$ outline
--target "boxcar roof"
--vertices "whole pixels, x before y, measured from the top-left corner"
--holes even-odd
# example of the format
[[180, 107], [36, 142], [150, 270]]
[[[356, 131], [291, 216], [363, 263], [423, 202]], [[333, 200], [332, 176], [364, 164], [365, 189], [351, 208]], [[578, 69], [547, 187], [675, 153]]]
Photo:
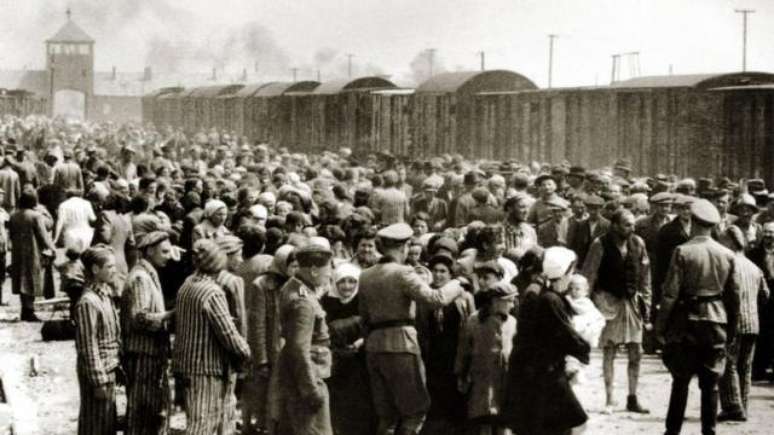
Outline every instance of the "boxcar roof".
[[155, 90], [143, 96], [151, 98], [171, 93], [179, 93], [185, 89], [182, 87], [164, 87]]
[[242, 98], [249, 97], [256, 93], [257, 91], [266, 86], [274, 82], [267, 82], [265, 83], [261, 83], [245, 85], [243, 88], [232, 94], [228, 95], [229, 97]]
[[172, 92], [164, 94], [163, 94], [158, 98], [162, 99], [183, 98], [187, 97], [192, 93], [194, 89], [190, 88], [191, 89], [184, 88], [177, 92]]
[[369, 90], [391, 88], [396, 88], [396, 85], [390, 81], [384, 78], [376, 76], [368, 76], [352, 79], [339, 79], [323, 83], [312, 91], [315, 94], [337, 94], [345, 91], [358, 90]]
[[192, 92], [186, 96], [197, 98], [210, 98], [219, 96], [224, 94], [233, 93], [245, 86], [237, 83], [233, 85], [224, 85], [206, 86], [194, 88], [190, 91]]
[[522, 75], [512, 71], [504, 70], [491, 70], [489, 71], [474, 71], [452, 72], [437, 74], [419, 85], [416, 90], [417, 93], [466, 93], [489, 92], [503, 92], [537, 88], [534, 82]]
[[316, 81], [300, 81], [298, 82], [271, 82], [257, 91], [253, 96], [256, 97], [271, 97], [280, 96], [289, 92], [307, 92], [311, 91], [320, 85], [320, 83]]
[[684, 87], [704, 89], [712, 89], [721, 87], [736, 86], [748, 86], [770, 83], [774, 83], [774, 74], [762, 72], [736, 72], [734, 73], [696, 74], [657, 76], [649, 76], [639, 77], [613, 83], [610, 87], [615, 88], [629, 88]]

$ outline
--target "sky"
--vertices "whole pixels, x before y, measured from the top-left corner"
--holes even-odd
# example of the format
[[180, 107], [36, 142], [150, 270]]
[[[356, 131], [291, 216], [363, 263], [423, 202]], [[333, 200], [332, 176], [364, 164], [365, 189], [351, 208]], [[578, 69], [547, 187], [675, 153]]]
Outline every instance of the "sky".
[[[323, 81], [347, 76], [347, 54], [352, 54], [353, 75], [384, 74], [400, 85], [412, 86], [429, 76], [428, 48], [434, 48], [434, 72], [479, 69], [479, 52], [485, 51], [486, 69], [509, 69], [525, 75], [541, 87], [548, 85], [548, 34], [556, 34], [553, 86], [606, 85], [611, 79], [611, 54], [638, 51], [640, 75], [666, 75], [671, 70], [676, 74], [724, 72], [741, 70], [742, 17], [733, 10], [747, 7], [757, 11], [749, 16], [748, 45], [748, 70], [774, 71], [774, 25], [774, 0], [309, 0], [0, 0], [0, 69], [41, 69], [44, 64], [43, 41], [63, 26], [68, 5], [72, 10], [73, 20], [96, 40], [96, 68], [101, 71], [140, 71], [149, 64], [155, 71], [210, 71], [214, 68], [235, 75], [247, 68], [253, 81], [291, 79], [291, 68], [298, 68], [298, 79], [315, 79], [319, 69]], [[622, 80], [635, 74], [635, 68], [624, 60], [620, 72]]]

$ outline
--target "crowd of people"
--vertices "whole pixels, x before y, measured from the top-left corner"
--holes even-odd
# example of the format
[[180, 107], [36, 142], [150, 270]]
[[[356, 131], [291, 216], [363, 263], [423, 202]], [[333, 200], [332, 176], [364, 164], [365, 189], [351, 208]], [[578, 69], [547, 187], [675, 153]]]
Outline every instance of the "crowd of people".
[[[348, 148], [316, 154], [297, 152], [210, 129], [191, 134], [145, 125], [77, 122], [41, 117], [4, 117], [0, 121], [3, 154], [0, 166], [0, 273], [10, 275], [12, 293], [21, 296], [21, 321], [37, 322], [35, 300], [65, 294], [70, 298], [80, 392], [79, 434], [115, 434], [120, 423], [128, 434], [168, 433], [170, 415], [177, 406], [186, 413], [186, 433], [359, 434], [488, 434], [549, 435], [581, 430], [588, 417], [574, 393], [595, 346], [602, 349], [606, 413], [616, 410], [614, 363], [619, 349], [626, 349], [628, 389], [626, 412], [650, 413], [638, 392], [642, 353], [660, 354], [673, 379], [665, 433], [680, 434], [691, 377], [700, 378], [703, 434], [715, 434], [716, 421], [746, 421], [751, 379], [772, 379], [774, 320], [768, 292], [774, 278], [774, 199], [762, 180], [694, 179], [667, 174], [635, 175], [626, 159], [596, 170], [564, 164], [477, 161], [450, 154], [419, 161], [382, 153], [356, 155]], [[125, 384], [127, 399], [125, 421], [119, 423], [115, 391]]]

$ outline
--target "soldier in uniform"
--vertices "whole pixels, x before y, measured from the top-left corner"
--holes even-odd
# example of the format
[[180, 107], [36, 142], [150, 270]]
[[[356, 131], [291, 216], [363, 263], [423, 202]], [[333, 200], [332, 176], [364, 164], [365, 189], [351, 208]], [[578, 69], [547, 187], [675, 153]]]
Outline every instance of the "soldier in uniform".
[[463, 292], [458, 280], [452, 280], [439, 289], [432, 289], [410, 266], [404, 265], [413, 231], [407, 224], [393, 224], [382, 229], [377, 234], [383, 256], [378, 263], [361, 273], [360, 288], [360, 313], [367, 332], [366, 345], [367, 363], [375, 409], [379, 419], [377, 434], [416, 435], [421, 430], [430, 404], [430, 400], [415, 326], [416, 302], [423, 302], [434, 309], [449, 304]]
[[124, 362], [127, 372], [127, 434], [162, 434], [167, 432], [170, 393], [167, 372], [169, 366], [170, 336], [167, 321], [173, 316], [173, 311], [167, 311], [157, 269], [165, 266], [170, 259], [172, 247], [167, 233], [162, 230], [140, 235], [137, 246], [141, 253], [141, 258], [129, 273], [122, 296], [123, 304], [121, 312], [125, 351]]
[[740, 303], [739, 278], [735, 271], [736, 265], [733, 253], [711, 238], [712, 229], [721, 220], [718, 211], [709, 201], [702, 199], [693, 201], [690, 207], [693, 221], [693, 238], [676, 249], [669, 266], [656, 326], [657, 339], [664, 344], [663, 360], [673, 378], [669, 407], [666, 419], [666, 435], [680, 434], [686, 408], [690, 380], [694, 375], [698, 375], [701, 392], [701, 417], [702, 435], [714, 435], [718, 409], [718, 381], [724, 370], [727, 342], [732, 342], [735, 336]]
[[280, 353], [278, 365], [280, 392], [280, 418], [278, 434], [283, 435], [333, 435], [329, 406], [329, 393], [325, 380], [330, 377], [332, 360], [330, 349], [330, 339], [323, 309], [319, 301], [323, 289], [331, 280], [333, 252], [328, 247], [311, 243], [296, 250], [296, 258], [299, 264], [299, 271], [280, 289], [280, 325], [285, 344]]

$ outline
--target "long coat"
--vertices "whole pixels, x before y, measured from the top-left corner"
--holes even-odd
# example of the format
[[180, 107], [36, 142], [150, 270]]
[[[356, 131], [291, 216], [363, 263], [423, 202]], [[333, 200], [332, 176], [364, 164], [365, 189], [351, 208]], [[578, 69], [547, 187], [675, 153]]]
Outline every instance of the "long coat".
[[12, 244], [11, 259], [13, 267], [11, 271], [12, 287], [13, 293], [31, 296], [43, 296], [45, 271], [42, 256], [43, 250], [49, 250], [53, 253], [55, 249], [50, 236], [46, 228], [46, 217], [40, 212], [29, 209], [20, 209], [12, 214], [8, 223], [10, 237]]
[[585, 423], [587, 416], [569, 384], [565, 369], [565, 356], [572, 356], [587, 364], [589, 360], [590, 346], [573, 328], [570, 321], [573, 310], [563, 297], [549, 288], [545, 288], [538, 294], [532, 293], [526, 297], [520, 310], [519, 327], [510, 359], [503, 416], [508, 425], [519, 435], [543, 435], [562, 432]]
[[131, 221], [127, 215], [120, 214], [114, 210], [105, 210], [99, 214], [92, 244], [103, 243], [109, 245], [112, 249], [115, 257], [116, 269], [119, 278], [116, 289], [123, 289], [123, 285], [128, 275], [130, 266], [133, 266], [134, 261], [131, 261], [135, 255], [134, 251], [135, 241], [132, 229]]

